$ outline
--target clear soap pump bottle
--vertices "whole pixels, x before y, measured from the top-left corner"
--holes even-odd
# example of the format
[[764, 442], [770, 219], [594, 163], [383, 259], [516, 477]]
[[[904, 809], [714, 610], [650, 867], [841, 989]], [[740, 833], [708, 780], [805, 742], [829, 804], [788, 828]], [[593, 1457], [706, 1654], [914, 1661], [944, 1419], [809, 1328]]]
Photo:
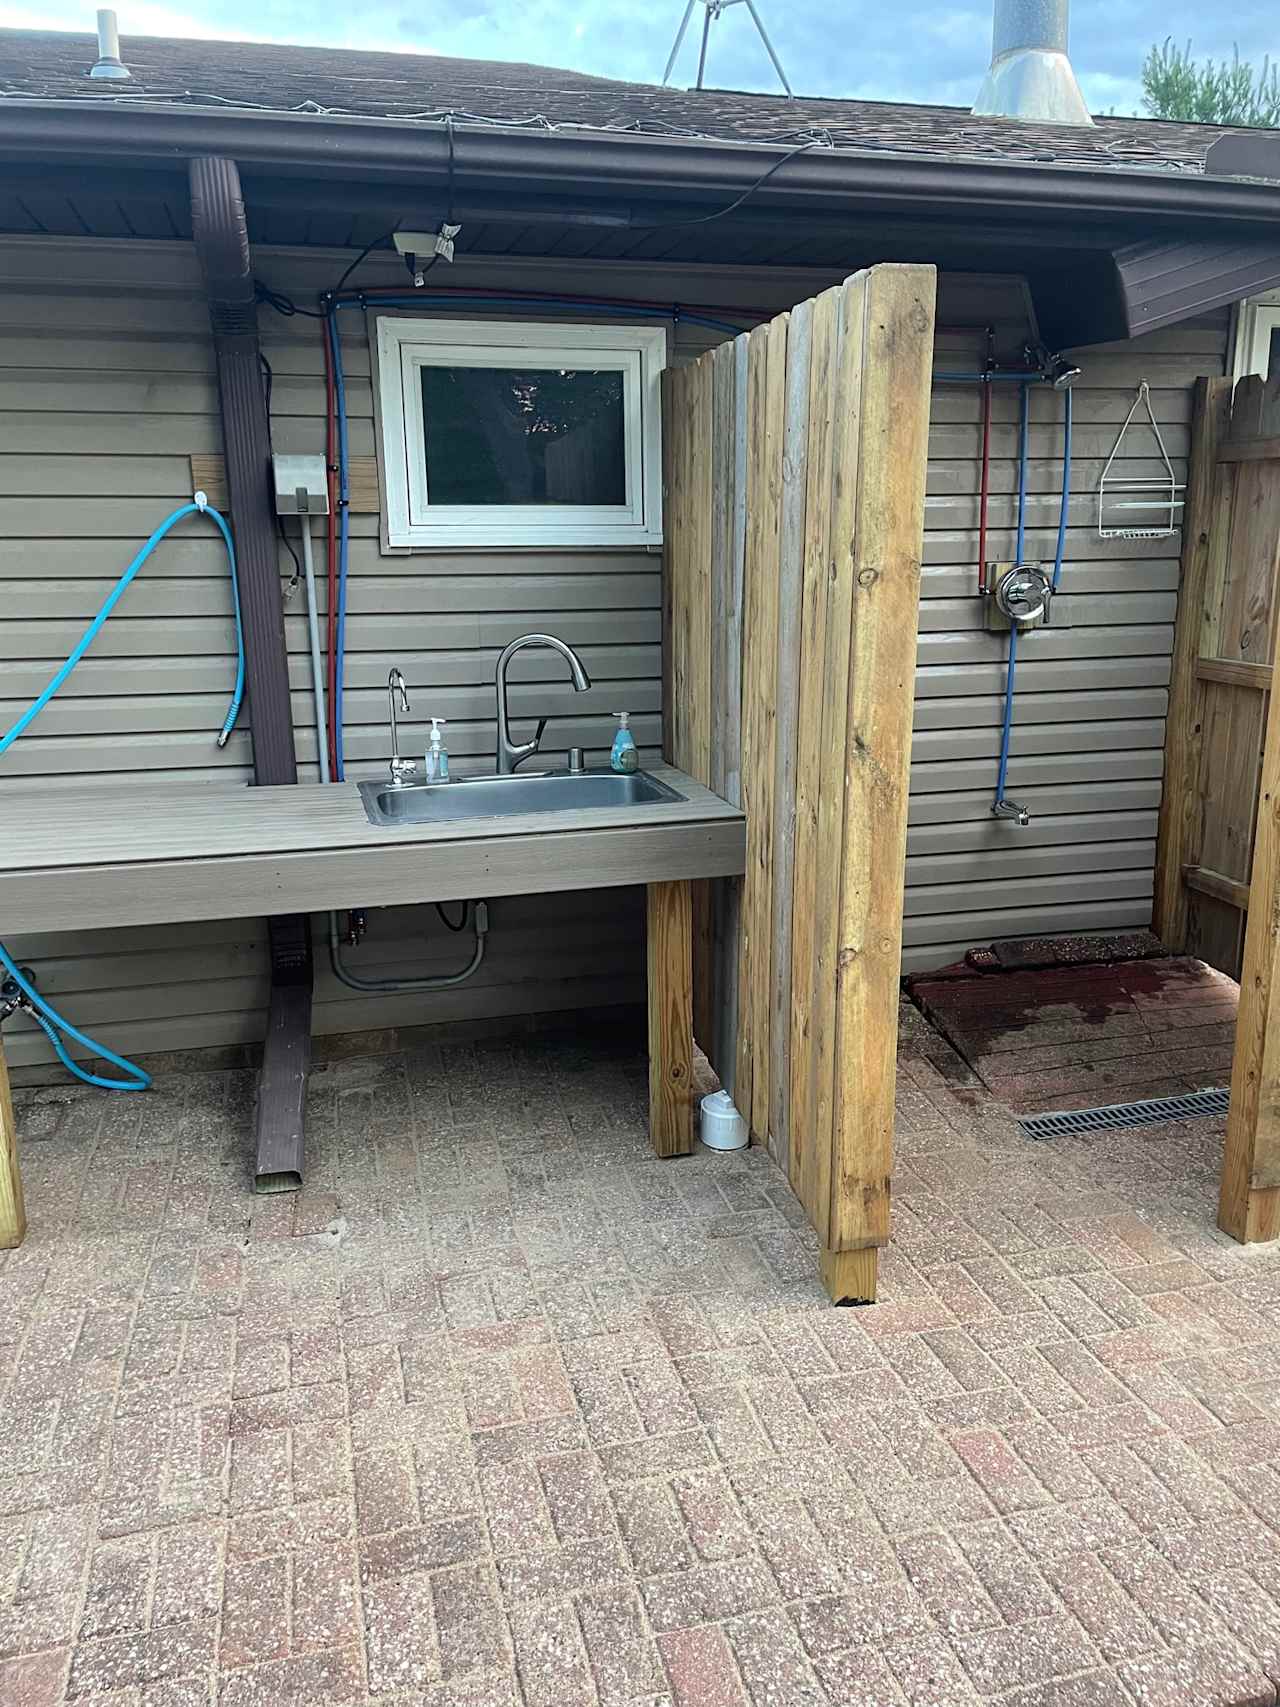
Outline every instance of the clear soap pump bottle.
[[629, 729], [629, 713], [625, 711], [614, 713], [618, 720], [618, 728], [613, 741], [610, 760], [612, 771], [620, 773], [632, 773], [638, 769], [638, 755], [635, 743]]
[[446, 720], [432, 716], [429, 744], [424, 763], [424, 780], [428, 783], [440, 783], [449, 782], [448, 754], [441, 735]]

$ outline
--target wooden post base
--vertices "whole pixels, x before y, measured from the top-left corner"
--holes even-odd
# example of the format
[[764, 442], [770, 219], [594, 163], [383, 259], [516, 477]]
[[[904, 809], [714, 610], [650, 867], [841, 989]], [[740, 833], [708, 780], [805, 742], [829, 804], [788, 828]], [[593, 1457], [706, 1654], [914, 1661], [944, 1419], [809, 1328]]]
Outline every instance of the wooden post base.
[[833, 1304], [855, 1304], [876, 1302], [877, 1292], [879, 1247], [873, 1246], [849, 1251], [834, 1251], [824, 1248], [820, 1257], [820, 1278]]
[[18, 1160], [16, 1122], [10, 1090], [2, 1036], [0, 1036], [0, 1249], [12, 1249], [21, 1244], [26, 1234], [26, 1220], [24, 1198]]
[[1218, 1226], [1241, 1243], [1268, 1242], [1280, 1237], [1280, 1187], [1236, 1186], [1229, 1176], [1233, 1173], [1229, 1145], [1228, 1158], [1220, 1200]]
[[647, 894], [648, 1029], [651, 1143], [656, 1154], [663, 1158], [691, 1153], [693, 1145], [692, 1081], [693, 1054], [693, 914], [691, 881], [649, 884]]

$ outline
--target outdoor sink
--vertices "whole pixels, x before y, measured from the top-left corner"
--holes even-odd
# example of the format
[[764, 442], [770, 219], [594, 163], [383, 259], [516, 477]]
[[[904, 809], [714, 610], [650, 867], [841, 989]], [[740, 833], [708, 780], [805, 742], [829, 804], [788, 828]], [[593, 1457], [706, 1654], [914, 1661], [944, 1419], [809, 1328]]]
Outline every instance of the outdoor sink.
[[382, 781], [363, 781], [357, 786], [370, 822], [379, 827], [564, 811], [582, 808], [623, 808], [681, 800], [677, 792], [647, 773], [587, 772], [465, 777], [446, 783], [393, 785]]

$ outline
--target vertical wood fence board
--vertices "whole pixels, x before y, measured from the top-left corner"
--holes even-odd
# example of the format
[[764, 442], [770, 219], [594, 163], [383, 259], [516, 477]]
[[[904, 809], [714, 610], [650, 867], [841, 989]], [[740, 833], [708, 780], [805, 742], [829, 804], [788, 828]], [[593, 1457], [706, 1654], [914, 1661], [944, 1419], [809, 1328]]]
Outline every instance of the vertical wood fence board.
[[682, 710], [676, 690], [686, 645], [689, 527], [683, 491], [684, 443], [687, 432], [686, 396], [690, 379], [686, 369], [668, 368], [662, 376], [663, 433], [662, 437], [664, 538], [662, 695], [664, 756], [669, 763], [680, 765], [683, 747]]
[[689, 375], [691, 394], [686, 402], [691, 431], [686, 441], [687, 469], [687, 501], [692, 537], [689, 601], [689, 632], [685, 664], [688, 729], [686, 746], [690, 774], [706, 786], [710, 783], [712, 724], [711, 646], [712, 602], [713, 498], [712, 409], [710, 358], [705, 355]]
[[[740, 790], [741, 577], [735, 566], [737, 417], [737, 344], [725, 342], [711, 353], [712, 427], [711, 661], [712, 725], [710, 787], [718, 794], [730, 799], [730, 787]], [[738, 941], [740, 880], [734, 877], [710, 885], [711, 1032], [708, 1038], [700, 1040], [723, 1084], [732, 1092], [735, 1078], [738, 1017]]]
[[1175, 634], [1166, 729], [1167, 760], [1155, 871], [1154, 929], [1171, 949], [1180, 953], [1186, 946], [1188, 892], [1182, 881], [1182, 866], [1199, 861], [1191, 857], [1195, 834], [1204, 685], [1195, 676], [1195, 666], [1203, 651], [1203, 632], [1219, 474], [1218, 453], [1226, 434], [1232, 385], [1225, 377], [1198, 380], [1193, 409], [1192, 454], [1187, 485], [1180, 596], [1180, 617]]
[[[1261, 704], [1259, 696], [1224, 684], [1205, 682], [1201, 703], [1201, 771], [1197, 789], [1199, 814], [1197, 864], [1247, 885], [1251, 860], [1254, 801], [1257, 789]], [[1192, 953], [1234, 976], [1239, 966], [1243, 921], [1241, 913], [1223, 900], [1193, 891], [1188, 902], [1188, 947]]]
[[847, 724], [843, 770], [845, 823], [838, 936], [836, 1086], [830, 1247], [841, 1251], [888, 1242], [896, 1069], [897, 1019], [914, 677], [918, 616], [936, 281], [932, 268], [884, 266], [870, 272], [864, 323], [855, 527], [848, 578], [851, 631]]
[[834, 1134], [838, 933], [845, 826], [844, 768], [848, 718], [852, 596], [850, 585], [858, 487], [856, 472], [860, 452], [861, 410], [868, 274], [862, 272], [846, 282], [841, 306], [840, 361], [834, 377], [835, 393], [831, 456], [830, 545], [824, 654], [821, 665], [822, 682], [817, 835], [814, 848], [816, 933], [811, 1014], [813, 1077], [811, 1168], [805, 1173], [801, 1199], [824, 1246], [831, 1245], [831, 1188]]
[[813, 1043], [811, 1024], [814, 989], [818, 814], [822, 767], [822, 707], [830, 549], [831, 456], [844, 286], [825, 292], [815, 301], [811, 333], [809, 427], [799, 653], [796, 662], [798, 685], [792, 921], [790, 1112], [788, 1169], [792, 1187], [806, 1206], [816, 1200]]
[[761, 987], [769, 988], [765, 892], [773, 833], [773, 764], [765, 752], [766, 724], [771, 713], [761, 689], [774, 628], [765, 629], [768, 535], [768, 479], [771, 339], [769, 323], [754, 330], [748, 345], [748, 480], [746, 484], [746, 553], [742, 567], [742, 809], [748, 818], [746, 873], [742, 879], [742, 950], [739, 977], [741, 1004], [737, 1034], [737, 1103], [755, 1137], [765, 1137], [755, 1116], [759, 1100], [768, 1105], [768, 992], [761, 1000]]
[[1244, 1242], [1280, 1237], [1280, 815], [1280, 694], [1271, 694], [1239, 1008], [1219, 1211], [1219, 1226]]
[[[711, 359], [709, 353], [698, 362], [688, 406], [692, 432], [687, 443], [689, 504], [693, 538], [686, 682], [688, 701], [687, 772], [706, 786], [710, 782], [712, 739], [712, 668], [713, 428]], [[715, 1003], [710, 883], [704, 880], [692, 886], [694, 1036], [711, 1047]]]
[[763, 549], [768, 367], [769, 346], [767, 325], [749, 335], [747, 354], [747, 420], [743, 594], [742, 726], [741, 735], [742, 805], [747, 817], [747, 840], [740, 923], [739, 1029], [735, 1101], [754, 1132], [753, 1107], [756, 1056], [754, 987], [762, 960], [760, 893], [761, 846], [767, 834], [763, 793], [758, 656], [762, 646], [759, 562]]
[[711, 586], [711, 755], [709, 787], [726, 798], [730, 740], [736, 748], [739, 708], [730, 706], [730, 649], [742, 647], [733, 573], [734, 503], [735, 349], [727, 342], [711, 352], [711, 484], [712, 522], [710, 564]]
[[730, 620], [736, 631], [739, 643], [726, 649], [726, 797], [733, 805], [742, 805], [742, 675], [744, 642], [743, 631], [747, 514], [747, 485], [749, 426], [749, 374], [750, 334], [742, 334], [734, 340], [733, 500]]
[[768, 1127], [772, 1153], [785, 1171], [789, 1164], [789, 1063], [790, 1047], [796, 767], [806, 497], [810, 361], [813, 302], [805, 301], [790, 313], [787, 341], [779, 547], [778, 604], [775, 669], [774, 840], [773, 855], [769, 1110]]
[[748, 376], [749, 422], [746, 547], [744, 573], [743, 731], [742, 752], [744, 805], [748, 818], [747, 860], [742, 909], [743, 974], [740, 980], [739, 1104], [755, 1136], [767, 1142], [770, 1110], [772, 921], [778, 589], [787, 366], [788, 316], [784, 315], [755, 330], [750, 337]]
[[777, 632], [779, 617], [781, 529], [790, 315], [781, 315], [761, 329], [768, 341], [764, 458], [759, 510], [759, 552], [756, 569], [758, 639], [753, 650], [754, 675], [744, 686], [756, 705], [755, 781], [758, 785], [756, 863], [749, 868], [747, 882], [755, 887], [753, 911], [757, 929], [757, 948], [753, 955], [752, 1012], [753, 1059], [751, 1117], [752, 1130], [767, 1144], [771, 1106], [774, 923], [772, 874], [777, 838], [775, 790], [777, 717]]

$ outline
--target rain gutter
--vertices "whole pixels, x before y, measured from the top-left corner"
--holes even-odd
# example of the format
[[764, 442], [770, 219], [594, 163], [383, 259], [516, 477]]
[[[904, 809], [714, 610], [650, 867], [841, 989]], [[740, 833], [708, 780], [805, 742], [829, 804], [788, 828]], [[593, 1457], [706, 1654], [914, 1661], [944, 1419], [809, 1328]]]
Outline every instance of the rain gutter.
[[[1130, 218], [1274, 227], [1280, 223], [1280, 184], [1212, 176], [1174, 169], [1099, 168], [1069, 164], [817, 147], [797, 155], [752, 197], [754, 207], [850, 210], [850, 204], [938, 213], [988, 214], [1053, 221]], [[443, 127], [429, 121], [256, 112], [84, 97], [70, 101], [0, 99], [0, 154], [9, 159], [178, 162], [202, 154], [228, 155], [244, 169], [337, 179], [421, 179], [447, 173], [449, 143]], [[586, 128], [547, 131], [454, 123], [455, 177], [477, 184], [528, 179], [546, 191], [571, 186], [596, 192], [718, 198], [740, 194], [794, 142], [769, 144], [614, 133]]]

